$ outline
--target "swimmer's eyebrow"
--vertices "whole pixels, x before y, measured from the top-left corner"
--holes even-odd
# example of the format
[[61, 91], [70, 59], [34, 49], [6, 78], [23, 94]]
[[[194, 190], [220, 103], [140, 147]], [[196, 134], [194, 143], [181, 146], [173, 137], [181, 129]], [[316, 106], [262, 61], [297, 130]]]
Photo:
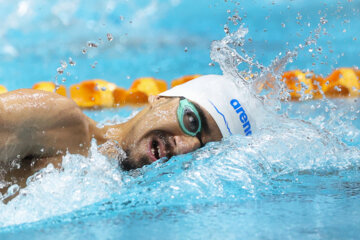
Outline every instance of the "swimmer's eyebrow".
[[191, 101], [191, 102], [195, 107], [199, 114], [201, 119], [202, 127], [205, 133], [208, 134], [210, 133], [209, 124], [208, 126], [207, 118], [206, 118], [204, 113], [200, 106], [196, 103]]

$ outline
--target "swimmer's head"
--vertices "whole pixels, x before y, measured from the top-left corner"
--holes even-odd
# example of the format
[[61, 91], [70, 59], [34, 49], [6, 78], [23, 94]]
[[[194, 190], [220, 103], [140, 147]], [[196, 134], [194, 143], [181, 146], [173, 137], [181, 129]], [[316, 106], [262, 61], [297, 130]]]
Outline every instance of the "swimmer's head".
[[121, 129], [116, 135], [117, 140], [127, 155], [126, 159], [122, 161], [122, 167], [126, 170], [137, 168], [161, 159], [169, 159], [175, 155], [184, 154], [195, 150], [212, 141], [220, 141], [223, 137], [227, 137], [233, 134], [237, 134], [250, 135], [254, 126], [246, 107], [242, 104], [244, 96], [234, 82], [222, 76], [212, 75], [207, 75], [173, 88], [157, 96], [153, 96], [149, 97], [149, 105], [130, 120], [122, 125]]
[[252, 98], [246, 90], [239, 87], [232, 79], [218, 75], [207, 75], [198, 78], [185, 84], [175, 87], [159, 95], [162, 96], [181, 96], [198, 104], [209, 113], [216, 123], [221, 132], [223, 137], [227, 137], [236, 134], [246, 135], [247, 136], [252, 134], [255, 124], [251, 116], [254, 111], [250, 112], [249, 110], [253, 110], [254, 104], [251, 100]]

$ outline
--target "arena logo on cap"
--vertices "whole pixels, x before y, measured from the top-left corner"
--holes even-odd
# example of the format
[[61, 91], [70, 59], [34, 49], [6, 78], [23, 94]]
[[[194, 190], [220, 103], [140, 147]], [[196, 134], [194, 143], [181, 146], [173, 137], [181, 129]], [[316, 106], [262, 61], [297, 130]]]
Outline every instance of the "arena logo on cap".
[[241, 105], [238, 100], [234, 99], [233, 98], [230, 102], [231, 106], [233, 107], [237, 114], [239, 114], [239, 118], [242, 124], [243, 124], [242, 126], [244, 130], [245, 135], [247, 136], [252, 134], [251, 129], [251, 125], [247, 115], [244, 109]]

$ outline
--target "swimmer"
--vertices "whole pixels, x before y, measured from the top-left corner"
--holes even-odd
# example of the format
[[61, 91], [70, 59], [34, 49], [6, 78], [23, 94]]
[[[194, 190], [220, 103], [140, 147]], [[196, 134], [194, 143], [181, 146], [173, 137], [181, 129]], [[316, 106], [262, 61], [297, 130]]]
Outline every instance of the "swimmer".
[[[160, 159], [169, 159], [173, 156], [191, 152], [210, 142], [218, 141], [233, 134], [251, 135], [256, 124], [248, 112], [254, 103], [244, 101], [247, 97], [233, 81], [222, 76], [214, 75], [206, 75], [173, 88], [157, 96], [150, 96], [148, 105], [134, 117], [125, 123], [97, 128], [97, 123], [85, 115], [72, 100], [54, 93], [29, 89], [23, 89], [10, 92], [0, 95], [0, 175], [2, 184], [1, 188], [5, 188], [16, 182], [21, 187], [25, 187], [26, 179], [40, 169], [51, 163], [57, 168], [61, 168], [62, 158], [66, 153], [87, 155], [93, 138], [96, 139], [99, 149], [103, 154], [113, 158], [118, 158], [120, 166], [125, 170], [135, 169], [154, 162]], [[120, 157], [119, 148], [124, 154]]]

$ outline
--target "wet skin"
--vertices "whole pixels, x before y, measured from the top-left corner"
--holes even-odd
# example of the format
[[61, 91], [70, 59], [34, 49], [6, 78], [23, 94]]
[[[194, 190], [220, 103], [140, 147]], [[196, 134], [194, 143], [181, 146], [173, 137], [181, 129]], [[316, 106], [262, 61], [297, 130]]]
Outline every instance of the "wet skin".
[[[116, 157], [117, 147], [122, 148], [126, 153], [126, 159], [121, 159], [120, 163], [123, 169], [128, 170], [141, 167], [163, 158], [169, 159], [173, 156], [190, 152], [209, 142], [221, 140], [222, 136], [215, 122], [207, 112], [195, 104], [200, 114], [203, 127], [198, 135], [193, 137], [186, 134], [180, 128], [176, 113], [180, 98], [173, 98], [154, 96], [149, 97], [149, 104], [133, 118], [126, 122], [121, 124], [98, 128], [95, 122], [84, 114], [72, 100], [53, 93], [28, 89], [23, 89], [0, 95], [0, 182], [7, 183], [0, 187], [0, 191], [4, 192], [10, 184], [16, 183], [21, 187], [25, 186], [26, 179], [37, 171], [51, 163], [57, 168], [61, 168], [62, 157], [67, 153], [87, 155], [91, 142], [94, 137], [99, 145], [110, 142], [115, 143], [106, 148], [98, 148], [102, 153], [111, 157]], [[14, 161], [19, 163], [17, 167], [10, 166]]]

